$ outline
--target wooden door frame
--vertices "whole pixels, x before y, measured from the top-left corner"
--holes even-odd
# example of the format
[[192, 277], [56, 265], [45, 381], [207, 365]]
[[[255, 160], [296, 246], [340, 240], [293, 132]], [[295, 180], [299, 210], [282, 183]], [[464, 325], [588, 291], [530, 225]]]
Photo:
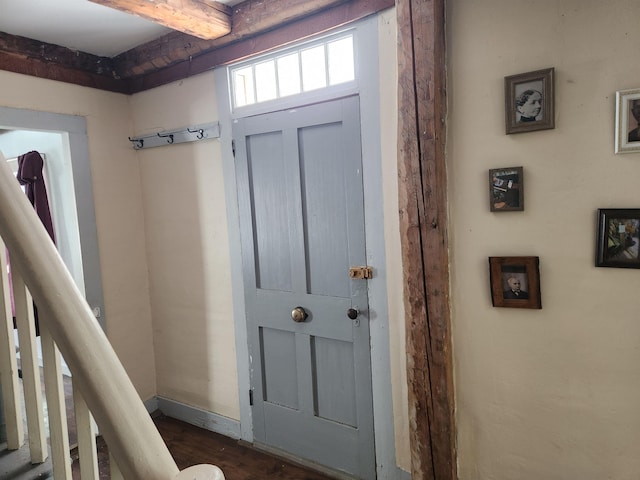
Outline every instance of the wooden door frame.
[[449, 294], [449, 269], [447, 219], [447, 185], [445, 152], [446, 130], [446, 91], [445, 0], [397, 0], [398, 44], [398, 155], [400, 227], [403, 262], [407, 368], [412, 480], [452, 480], [457, 478], [456, 463], [453, 372]]

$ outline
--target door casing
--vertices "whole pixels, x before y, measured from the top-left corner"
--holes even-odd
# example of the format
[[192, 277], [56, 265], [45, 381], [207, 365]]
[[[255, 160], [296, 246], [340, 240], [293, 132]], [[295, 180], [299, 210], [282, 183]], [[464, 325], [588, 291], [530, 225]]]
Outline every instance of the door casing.
[[[382, 168], [380, 113], [378, 45], [378, 16], [375, 15], [349, 26], [356, 31], [355, 46], [358, 52], [357, 75], [357, 84], [349, 94], [359, 94], [360, 104], [367, 264], [374, 266], [375, 274], [368, 284], [371, 331], [371, 361], [377, 478], [383, 480], [408, 480], [409, 474], [396, 466], [393, 407], [391, 393], [391, 380], [386, 265], [383, 218]], [[248, 442], [253, 442], [253, 428], [249, 401], [250, 373], [243, 280], [235, 170], [231, 141], [232, 122], [240, 115], [231, 111], [227, 66], [215, 70], [214, 75], [221, 129], [221, 144], [230, 249], [231, 275], [235, 330], [240, 409], [240, 438]], [[289, 108], [296, 104], [283, 104], [282, 108]]]

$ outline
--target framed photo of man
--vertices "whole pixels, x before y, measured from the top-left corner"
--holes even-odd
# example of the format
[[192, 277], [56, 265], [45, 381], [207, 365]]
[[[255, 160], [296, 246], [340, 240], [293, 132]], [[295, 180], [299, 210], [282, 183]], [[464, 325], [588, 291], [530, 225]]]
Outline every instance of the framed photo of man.
[[490, 275], [490, 284], [493, 307], [503, 307], [537, 309], [542, 309], [541, 302], [539, 268], [539, 257], [529, 256], [522, 256], [518, 257], [489, 257]]
[[616, 91], [615, 149], [615, 153], [631, 153], [640, 151], [640, 89]]
[[520, 133], [555, 128], [554, 97], [554, 68], [539, 70], [505, 77], [505, 112], [506, 134]]

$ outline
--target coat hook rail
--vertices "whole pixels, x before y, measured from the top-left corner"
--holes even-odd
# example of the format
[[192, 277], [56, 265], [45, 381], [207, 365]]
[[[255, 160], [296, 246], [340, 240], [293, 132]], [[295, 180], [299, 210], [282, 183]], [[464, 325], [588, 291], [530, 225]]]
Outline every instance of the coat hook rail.
[[180, 129], [163, 131], [147, 135], [128, 138], [135, 150], [182, 143], [208, 139], [219, 138], [220, 134], [218, 121], [205, 124], [192, 126]]

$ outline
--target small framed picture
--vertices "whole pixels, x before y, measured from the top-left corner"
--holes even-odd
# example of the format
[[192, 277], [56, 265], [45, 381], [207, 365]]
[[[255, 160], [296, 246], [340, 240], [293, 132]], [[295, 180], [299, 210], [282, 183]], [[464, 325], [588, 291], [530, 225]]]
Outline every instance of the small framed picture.
[[520, 133], [540, 130], [551, 129], [555, 128], [554, 99], [554, 67], [505, 77], [505, 110], [506, 134]]
[[503, 307], [537, 309], [542, 309], [541, 302], [539, 268], [539, 256], [521, 256], [519, 257], [489, 257], [490, 277], [490, 283], [493, 307]]
[[508, 167], [508, 168], [489, 169], [489, 191], [490, 211], [494, 212], [507, 211], [520, 211], [524, 210], [524, 190], [523, 167]]
[[615, 132], [615, 153], [631, 153], [640, 151], [640, 88], [630, 90], [616, 91], [616, 109]]
[[640, 253], [639, 249], [640, 239], [640, 209], [598, 209], [596, 267], [640, 268]]

